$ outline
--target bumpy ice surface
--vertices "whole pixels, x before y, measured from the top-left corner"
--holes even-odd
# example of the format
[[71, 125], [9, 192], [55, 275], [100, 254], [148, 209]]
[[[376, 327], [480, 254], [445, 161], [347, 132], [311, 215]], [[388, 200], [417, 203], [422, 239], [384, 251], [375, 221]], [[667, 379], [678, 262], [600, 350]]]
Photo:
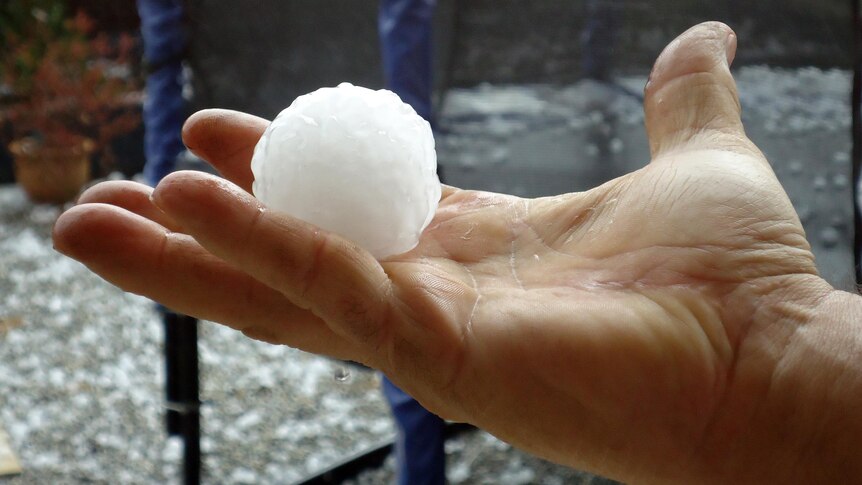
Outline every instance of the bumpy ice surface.
[[418, 244], [419, 236], [434, 216], [442, 189], [436, 173], [436, 154], [431, 126], [396, 95], [386, 90], [376, 91], [343, 83], [335, 88], [323, 88], [298, 98], [271, 123], [256, 146], [251, 164], [254, 176], [253, 193], [271, 209], [284, 212], [355, 241], [379, 259], [408, 251]]

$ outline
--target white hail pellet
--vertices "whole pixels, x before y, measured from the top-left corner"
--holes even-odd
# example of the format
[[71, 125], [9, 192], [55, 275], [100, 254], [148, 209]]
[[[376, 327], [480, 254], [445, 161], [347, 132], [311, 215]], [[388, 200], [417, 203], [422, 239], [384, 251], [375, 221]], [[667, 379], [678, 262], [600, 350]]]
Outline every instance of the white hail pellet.
[[323, 88], [298, 98], [271, 123], [256, 146], [251, 164], [254, 177], [253, 191], [256, 197], [273, 210], [286, 213], [354, 241], [379, 259], [409, 251], [417, 245], [422, 232], [432, 220], [440, 198], [441, 188], [436, 172], [437, 165], [433, 134], [429, 124], [395, 94], [386, 90], [376, 91], [343, 83], [335, 88]]

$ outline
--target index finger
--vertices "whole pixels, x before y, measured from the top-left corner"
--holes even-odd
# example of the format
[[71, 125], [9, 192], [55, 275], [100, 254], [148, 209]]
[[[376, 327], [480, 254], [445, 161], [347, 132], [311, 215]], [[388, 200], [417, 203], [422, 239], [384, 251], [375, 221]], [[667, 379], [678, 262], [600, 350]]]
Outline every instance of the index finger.
[[300, 308], [307, 309], [325, 321], [336, 333], [372, 348], [377, 348], [387, 337], [387, 327], [390, 323], [391, 281], [377, 260], [352, 242], [287, 215], [265, 210], [260, 202], [227, 182], [208, 175], [195, 172], [175, 172], [164, 178], [153, 192], [153, 202], [211, 253], [270, 287], [278, 290]]
[[259, 117], [236, 111], [221, 109], [208, 109], [194, 113], [185, 123], [182, 134], [184, 143], [191, 151], [211, 164], [223, 176], [250, 193], [252, 189], [253, 176], [250, 166], [250, 162], [255, 146], [270, 122]]

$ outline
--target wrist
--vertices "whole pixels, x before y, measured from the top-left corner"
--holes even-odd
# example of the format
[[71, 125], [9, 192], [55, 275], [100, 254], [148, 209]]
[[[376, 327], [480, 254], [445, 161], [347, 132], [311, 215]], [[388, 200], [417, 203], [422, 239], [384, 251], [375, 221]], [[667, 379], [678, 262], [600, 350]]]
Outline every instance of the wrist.
[[800, 415], [809, 415], [814, 421], [807, 441], [800, 449], [798, 460], [801, 468], [809, 473], [805, 478], [808, 482], [850, 483], [862, 477], [862, 463], [859, 459], [862, 441], [862, 414], [858, 411], [862, 405], [862, 296], [833, 289], [819, 303], [812, 318], [799, 333], [796, 345], [788, 351], [788, 360], [795, 362], [800, 375], [799, 384], [802, 389], [810, 391], [800, 395]]
[[738, 482], [843, 482], [859, 476], [862, 471], [857, 459], [862, 433], [862, 415], [858, 412], [862, 394], [862, 297], [836, 290], [819, 277], [812, 275], [793, 275], [761, 280], [737, 293], [748, 295], [746, 303], [732, 306], [732, 312], [749, 312], [747, 322], [739, 331], [735, 365], [730, 377], [723, 408], [715, 419], [711, 465]]

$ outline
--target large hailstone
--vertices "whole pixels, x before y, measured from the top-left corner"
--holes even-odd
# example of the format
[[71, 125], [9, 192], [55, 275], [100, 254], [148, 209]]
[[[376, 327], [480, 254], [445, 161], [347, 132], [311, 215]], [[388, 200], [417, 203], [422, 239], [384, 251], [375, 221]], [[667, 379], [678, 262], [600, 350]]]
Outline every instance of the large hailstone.
[[343, 83], [335, 88], [324, 88], [299, 97], [270, 124], [255, 148], [251, 164], [254, 177], [253, 191], [255, 196], [271, 209], [281, 211], [354, 241], [379, 259], [408, 251], [417, 245], [421, 234], [433, 218], [442, 191], [437, 173], [433, 134], [429, 124], [395, 94], [386, 90], [376, 91]]

